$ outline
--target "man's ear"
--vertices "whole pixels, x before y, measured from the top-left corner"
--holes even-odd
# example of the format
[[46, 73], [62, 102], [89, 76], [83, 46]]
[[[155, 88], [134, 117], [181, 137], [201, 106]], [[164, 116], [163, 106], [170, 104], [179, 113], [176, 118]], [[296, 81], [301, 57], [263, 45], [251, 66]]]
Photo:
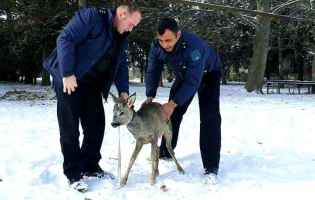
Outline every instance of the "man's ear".
[[124, 10], [122, 9], [116, 12], [118, 12], [119, 19], [122, 20], [126, 20], [126, 14]]
[[128, 97], [127, 104], [128, 108], [131, 108], [135, 102], [136, 98], [136, 93], [133, 94]]
[[115, 103], [119, 103], [119, 99], [113, 94], [110, 92], [109, 93]]
[[177, 35], [178, 39], [180, 37], [182, 33], [181, 34], [181, 30], [178, 30]]

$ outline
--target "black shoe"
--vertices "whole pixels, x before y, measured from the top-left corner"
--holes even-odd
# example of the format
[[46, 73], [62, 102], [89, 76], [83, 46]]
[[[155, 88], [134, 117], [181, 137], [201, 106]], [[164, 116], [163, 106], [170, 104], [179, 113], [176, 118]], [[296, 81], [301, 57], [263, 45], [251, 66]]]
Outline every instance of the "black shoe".
[[218, 168], [213, 168], [209, 169], [211, 168], [206, 168], [204, 174], [204, 175], [209, 174], [213, 174], [217, 175], [218, 173]]
[[172, 157], [171, 156], [167, 150], [164, 150], [160, 149], [160, 153], [159, 158], [161, 160], [168, 161], [172, 161]]
[[166, 157], [161, 157], [158, 159], [163, 160], [169, 162], [173, 161], [172, 160], [172, 158]]
[[84, 192], [88, 190], [88, 186], [86, 182], [84, 180], [82, 176], [83, 175], [79, 175], [73, 178], [69, 179], [68, 178], [68, 183], [70, 187], [80, 192]]
[[212, 168], [207, 168], [205, 169], [203, 183], [207, 185], [214, 185], [218, 184], [218, 177], [217, 179], [218, 172], [218, 168], [214, 168], [216, 167]]
[[203, 184], [208, 185], [217, 185], [218, 183], [218, 181], [217, 174], [213, 173], [208, 173], [210, 174], [205, 174], [203, 180]]
[[89, 168], [89, 169], [82, 173], [84, 179], [95, 178], [100, 178], [98, 179], [104, 178], [108, 178], [113, 179], [116, 177], [113, 174], [105, 171], [99, 166], [93, 169]]
[[78, 191], [83, 193], [84, 192], [88, 190], [88, 186], [85, 182], [84, 179], [81, 179], [77, 181], [69, 181], [69, 186], [74, 189]]

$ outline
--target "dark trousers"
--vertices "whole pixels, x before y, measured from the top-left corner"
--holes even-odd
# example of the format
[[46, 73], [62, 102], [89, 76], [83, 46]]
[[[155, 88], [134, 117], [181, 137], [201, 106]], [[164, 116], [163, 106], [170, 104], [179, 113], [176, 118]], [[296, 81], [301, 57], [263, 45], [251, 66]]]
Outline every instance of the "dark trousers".
[[[220, 81], [221, 75], [220, 70], [216, 70], [216, 71], [209, 73], [204, 74], [200, 87], [198, 89], [199, 106], [200, 114], [200, 147], [203, 166], [207, 173], [217, 173], [219, 167], [221, 144], [221, 119], [219, 106], [220, 88]], [[188, 107], [192, 101], [194, 96], [193, 96], [183, 105], [175, 108], [173, 113], [171, 117], [173, 136], [172, 141], [172, 146], [174, 150], [177, 144], [178, 135], [183, 116], [186, 112]], [[183, 82], [180, 78], [176, 78], [170, 92], [170, 100], [176, 94]], [[160, 157], [164, 157], [169, 158], [171, 157], [168, 152], [166, 148], [166, 143], [163, 137], [160, 150]]]
[[[97, 167], [101, 157], [100, 151], [104, 135], [105, 125], [105, 115], [103, 105], [101, 92], [90, 84], [78, 82], [78, 86], [75, 91], [70, 95], [63, 93], [62, 89], [55, 85], [55, 89], [58, 101], [57, 102], [57, 114], [60, 132], [60, 140], [62, 153], [64, 157], [63, 169], [65, 174], [69, 180], [75, 179], [79, 179], [83, 171], [88, 169]], [[80, 134], [79, 129], [79, 123], [80, 121], [84, 135], [82, 144], [80, 148], [79, 138]]]

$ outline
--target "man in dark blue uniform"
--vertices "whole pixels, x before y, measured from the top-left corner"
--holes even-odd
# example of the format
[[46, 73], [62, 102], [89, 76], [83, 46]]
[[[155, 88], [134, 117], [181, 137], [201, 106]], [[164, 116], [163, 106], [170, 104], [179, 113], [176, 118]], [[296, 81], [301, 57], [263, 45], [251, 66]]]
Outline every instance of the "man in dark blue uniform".
[[[129, 92], [128, 67], [127, 68], [126, 54], [127, 36], [140, 21], [141, 17], [141, 13], [138, 7], [133, 4], [128, 3], [120, 6], [115, 9], [99, 9], [95, 8], [83, 9], [77, 12], [58, 37], [57, 42], [57, 47], [47, 59], [44, 64], [46, 68], [54, 78], [55, 89], [58, 101], [57, 104], [57, 113], [60, 132], [60, 137], [61, 149], [64, 157], [64, 161], [63, 165], [64, 173], [68, 179], [71, 187], [79, 191], [83, 191], [87, 190], [87, 185], [84, 181], [83, 177], [106, 177], [115, 178], [112, 174], [104, 171], [99, 165], [101, 157], [100, 151], [104, 135], [105, 125], [105, 116], [103, 105], [102, 96], [107, 99], [109, 90], [114, 80], [122, 101], [127, 99]], [[80, 120], [84, 136], [81, 148], [79, 141], [79, 122]]]
[[[200, 114], [200, 147], [203, 166], [205, 170], [204, 183], [216, 184], [219, 166], [221, 143], [221, 119], [219, 107], [220, 87], [220, 79], [221, 75], [220, 68], [220, 60], [217, 54], [201, 39], [195, 35], [179, 29], [176, 20], [169, 18], [162, 18], [158, 26], [157, 33], [157, 37], [152, 44], [149, 57], [149, 64], [146, 76], [146, 92], [147, 98], [145, 103], [151, 102], [155, 98], [161, 74], [164, 64], [176, 73], [176, 79], [170, 91], [169, 102], [163, 105], [164, 110], [172, 122], [173, 137], [172, 142], [172, 147], [175, 148], [177, 143], [179, 130], [182, 119], [195, 94], [198, 93]], [[165, 141], [163, 138], [160, 149], [160, 159], [166, 159], [171, 158], [166, 148]]]

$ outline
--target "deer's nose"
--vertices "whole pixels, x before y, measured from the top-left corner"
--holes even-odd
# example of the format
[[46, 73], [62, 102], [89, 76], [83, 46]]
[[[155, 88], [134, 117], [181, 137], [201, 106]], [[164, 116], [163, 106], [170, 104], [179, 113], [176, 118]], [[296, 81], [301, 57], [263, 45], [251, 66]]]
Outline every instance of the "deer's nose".
[[120, 123], [114, 122], [111, 123], [112, 127], [116, 128], [116, 127], [120, 126]]

